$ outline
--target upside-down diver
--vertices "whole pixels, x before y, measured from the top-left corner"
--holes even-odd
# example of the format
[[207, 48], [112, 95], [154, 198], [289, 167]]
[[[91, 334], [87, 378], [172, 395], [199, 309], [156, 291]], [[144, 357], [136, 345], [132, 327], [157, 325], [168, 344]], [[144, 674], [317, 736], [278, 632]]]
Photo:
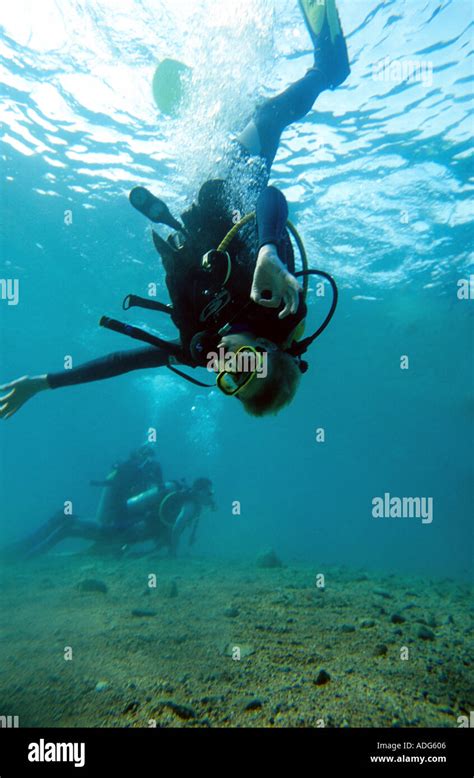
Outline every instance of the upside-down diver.
[[[230, 366], [222, 359], [215, 361], [218, 388], [226, 395], [237, 398], [249, 413], [256, 416], [275, 414], [292, 401], [307, 364], [301, 357], [329, 323], [337, 304], [337, 288], [332, 278], [325, 272], [307, 269], [297, 274], [290, 230], [305, 261], [304, 247], [296, 230], [288, 220], [288, 206], [283, 193], [268, 183], [282, 133], [291, 124], [302, 119], [311, 109], [319, 95], [342, 84], [350, 73], [347, 49], [334, 0], [298, 0], [314, 46], [314, 64], [303, 77], [283, 92], [258, 106], [251, 120], [234, 143], [229, 178], [207, 181], [201, 189], [196, 202], [182, 214], [181, 222], [174, 218], [164, 203], [143, 187], [135, 187], [130, 194], [131, 205], [153, 222], [167, 225], [176, 231], [165, 240], [153, 231], [154, 243], [163, 261], [171, 306], [132, 295], [127, 296], [123, 307], [140, 306], [170, 314], [179, 332], [179, 339], [171, 343], [130, 325], [105, 317], [100, 321], [103, 326], [147, 343], [146, 347], [112, 354], [69, 370], [32, 377], [25, 376], [0, 387], [0, 418], [8, 419], [38, 392], [104, 379], [142, 368], [167, 367], [183, 376], [177, 364], [193, 368], [209, 366], [211, 354], [235, 355], [235, 364]], [[313, 335], [301, 339], [307, 308], [305, 302], [308, 276], [313, 273], [322, 276], [332, 285], [333, 301], [325, 320]], [[236, 226], [233, 221], [235, 206], [229, 180], [245, 170], [248, 176], [249, 160], [254, 161], [252, 186], [255, 194], [255, 213], [246, 215]], [[203, 385], [186, 375], [192, 382]]]

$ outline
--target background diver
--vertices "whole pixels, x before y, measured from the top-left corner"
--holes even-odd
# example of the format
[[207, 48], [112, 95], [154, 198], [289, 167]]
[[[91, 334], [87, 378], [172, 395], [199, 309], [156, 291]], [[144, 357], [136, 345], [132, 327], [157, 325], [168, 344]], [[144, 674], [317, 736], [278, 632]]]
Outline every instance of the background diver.
[[[226, 395], [235, 396], [249, 413], [258, 416], [276, 413], [291, 402], [307, 365], [300, 357], [329, 322], [337, 302], [337, 288], [330, 277], [320, 271], [332, 284], [334, 299], [329, 315], [314, 335], [299, 341], [306, 314], [305, 296], [295, 276], [294, 254], [287, 229], [288, 207], [282, 192], [267, 184], [283, 129], [306, 116], [319, 94], [342, 84], [350, 73], [347, 49], [334, 0], [317, 3], [312, 0], [298, 1], [314, 45], [314, 64], [303, 77], [279, 95], [262, 103], [234, 145], [229, 180], [209, 180], [200, 190], [197, 202], [182, 214], [182, 223], [174, 219], [164, 203], [140, 186], [131, 191], [131, 204], [154, 222], [168, 225], [176, 231], [166, 241], [153, 231], [154, 243], [163, 261], [172, 307], [129, 296], [129, 306], [136, 304], [170, 313], [179, 331], [179, 340], [171, 343], [114, 320], [103, 318], [102, 325], [149, 343], [146, 347], [112, 354], [70, 370], [33, 377], [25, 376], [0, 387], [0, 418], [8, 419], [40, 391], [104, 379], [138, 369], [166, 366], [177, 372], [176, 364], [192, 367], [207, 366], [208, 354], [220, 348], [235, 353], [243, 350], [254, 355], [256, 366], [262, 352], [268, 357], [267, 377], [256, 380], [257, 369], [232, 372], [222, 368], [216, 383]], [[256, 219], [235, 230], [232, 215], [238, 203], [229, 181], [248, 174], [248, 160], [254, 161], [252, 186], [256, 202]]]
[[[22, 540], [2, 549], [1, 558], [13, 560], [28, 559], [43, 555], [64, 540], [73, 538], [94, 541], [91, 551], [98, 554], [111, 553], [123, 555], [133, 545], [153, 542], [155, 550], [166, 547], [170, 556], [176, 556], [180, 538], [186, 530], [190, 531], [189, 546], [194, 544], [201, 515], [208, 509], [216, 510], [212, 485], [208, 478], [199, 478], [189, 487], [182, 482], [163, 482], [131, 497], [126, 502], [127, 522], [122, 511], [117, 522], [109, 512], [104, 522], [82, 520], [74, 515], [65, 515], [63, 511], [58, 511], [45, 524]], [[104, 514], [99, 511], [99, 515], [103, 520]]]
[[156, 459], [153, 445], [148, 443], [133, 451], [126, 461], [116, 463], [104, 481], [92, 481], [90, 485], [102, 487], [102, 492], [97, 512], [96, 519], [98, 524], [119, 529], [125, 529], [134, 523], [134, 518], [128, 507], [127, 501], [136, 495], [153, 488], [163, 489], [164, 485], [162, 470]]

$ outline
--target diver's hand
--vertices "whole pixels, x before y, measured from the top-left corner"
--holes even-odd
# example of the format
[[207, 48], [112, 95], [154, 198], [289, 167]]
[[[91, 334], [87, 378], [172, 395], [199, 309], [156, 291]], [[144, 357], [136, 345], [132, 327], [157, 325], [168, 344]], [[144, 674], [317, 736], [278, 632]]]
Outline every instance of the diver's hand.
[[27, 401], [40, 392], [50, 388], [47, 379], [46, 375], [33, 377], [24, 376], [0, 387], [0, 419], [7, 419], [16, 413]]
[[[254, 274], [251, 295], [251, 299], [256, 303], [265, 307], [278, 308], [284, 300], [285, 307], [279, 314], [279, 319], [285, 318], [289, 315], [297, 312], [299, 305], [299, 294], [301, 288], [296, 279], [278, 257], [276, 246], [268, 244], [260, 249]], [[263, 297], [264, 292], [270, 293], [272, 297]]]

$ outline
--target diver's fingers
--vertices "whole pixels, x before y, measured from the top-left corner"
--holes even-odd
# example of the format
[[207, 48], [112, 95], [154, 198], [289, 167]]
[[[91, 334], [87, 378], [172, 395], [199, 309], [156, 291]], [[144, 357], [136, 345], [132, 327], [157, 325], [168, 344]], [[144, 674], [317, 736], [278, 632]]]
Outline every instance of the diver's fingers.
[[15, 414], [18, 409], [19, 408], [15, 408], [12, 410], [3, 417], [5, 420], [9, 418]]
[[[280, 303], [279, 299], [275, 296], [275, 290], [271, 288], [267, 288], [261, 284], [254, 281], [251, 289], [250, 298], [254, 302], [265, 307], [278, 307]], [[271, 296], [263, 297], [264, 292], [265, 293]]]
[[293, 285], [288, 287], [284, 298], [285, 304], [285, 308], [281, 311], [279, 315], [279, 319], [285, 318], [289, 315], [297, 312], [299, 304], [299, 298], [297, 289]]
[[8, 383], [1, 385], [0, 386], [0, 392], [7, 391], [13, 389], [15, 389], [16, 385], [19, 383], [19, 379], [16, 379], [16, 380], [8, 382]]
[[277, 308], [281, 304], [281, 300], [275, 297], [269, 298], [271, 299], [264, 298], [259, 295], [255, 297], [252, 297], [253, 301], [260, 305], [264, 307], [271, 308]]
[[252, 301], [258, 304], [261, 304], [262, 294], [260, 290], [256, 284], [252, 288], [250, 297]]
[[290, 292], [291, 300], [291, 313], [296, 314], [298, 310], [299, 304], [299, 291], [297, 283], [296, 285], [292, 285]]
[[280, 320], [286, 318], [292, 311], [292, 304], [291, 300], [289, 296], [285, 296], [285, 306], [283, 310], [279, 313], [279, 317], [278, 317]]
[[[12, 389], [9, 393], [3, 396], [0, 396], [0, 403], [3, 403], [12, 397], [15, 391], [15, 389]], [[0, 389], [1, 391], [1, 387]]]
[[296, 291], [298, 293], [302, 293], [304, 290], [303, 286], [301, 285], [296, 277], [290, 273], [287, 273], [286, 280], [286, 285], [287, 289], [291, 288], [291, 289]]
[[290, 275], [289, 278], [289, 284], [293, 290], [295, 290], [297, 294], [302, 293], [304, 292], [304, 288], [294, 276]]
[[4, 418], [6, 413], [8, 412], [8, 403], [6, 403], [0, 406], [0, 418]]

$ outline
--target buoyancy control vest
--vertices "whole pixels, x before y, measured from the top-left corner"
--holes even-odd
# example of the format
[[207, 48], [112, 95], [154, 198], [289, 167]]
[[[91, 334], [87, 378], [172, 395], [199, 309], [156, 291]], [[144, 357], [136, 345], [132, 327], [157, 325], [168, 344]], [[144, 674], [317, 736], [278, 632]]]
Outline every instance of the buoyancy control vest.
[[[254, 212], [234, 222], [232, 211], [226, 199], [226, 181], [214, 180], [206, 183], [199, 192], [198, 202], [182, 214], [183, 225], [174, 218], [165, 204], [142, 187], [135, 187], [129, 195], [132, 205], [155, 223], [166, 224], [176, 231], [165, 240], [153, 230], [154, 244], [162, 259], [172, 305], [128, 294], [123, 303], [124, 311], [136, 306], [171, 315], [180, 333], [180, 342], [168, 341], [144, 329], [103, 316], [99, 325], [164, 350], [168, 355], [168, 367], [183, 378], [202, 387], [212, 387], [187, 375], [175, 367], [178, 362], [196, 367], [207, 363], [207, 352], [215, 350], [222, 335], [230, 330], [251, 332], [254, 336], [267, 338], [296, 359], [302, 374], [309, 366], [302, 356], [327, 327], [332, 319], [338, 303], [338, 288], [332, 276], [324, 271], [308, 268], [307, 254], [299, 233], [291, 222], [287, 224], [298, 247], [304, 270], [296, 272], [292, 244], [287, 232], [278, 248], [280, 257], [296, 278], [302, 278], [303, 288], [298, 311], [282, 320], [278, 318], [279, 311], [254, 304], [250, 297], [258, 245]], [[310, 276], [319, 276], [331, 284], [332, 302], [324, 321], [313, 334], [301, 339], [306, 311], [306, 296]]]
[[[265, 308], [251, 301], [250, 296], [257, 257], [257, 228], [254, 220], [243, 227], [233, 239], [228, 249], [232, 268], [229, 273], [226, 262], [217, 258], [207, 269], [203, 267], [202, 258], [217, 247], [235, 225], [217, 180], [204, 185], [199, 194], [198, 202], [181, 215], [185, 230], [173, 233], [166, 242], [154, 232], [154, 244], [162, 259], [166, 275], [166, 283], [172, 303], [172, 318], [179, 331], [184, 352], [199, 365], [199, 354], [190, 347], [196, 334], [206, 330], [214, 332], [231, 322], [259, 337], [264, 337], [281, 346], [287, 344], [292, 334], [306, 315], [306, 306], [301, 295], [298, 311], [282, 320], [278, 318], [279, 309]], [[291, 273], [295, 273], [295, 258], [290, 238], [287, 232], [278, 248], [280, 258], [287, 266]], [[213, 191], [211, 197], [209, 191], [211, 184]]]

